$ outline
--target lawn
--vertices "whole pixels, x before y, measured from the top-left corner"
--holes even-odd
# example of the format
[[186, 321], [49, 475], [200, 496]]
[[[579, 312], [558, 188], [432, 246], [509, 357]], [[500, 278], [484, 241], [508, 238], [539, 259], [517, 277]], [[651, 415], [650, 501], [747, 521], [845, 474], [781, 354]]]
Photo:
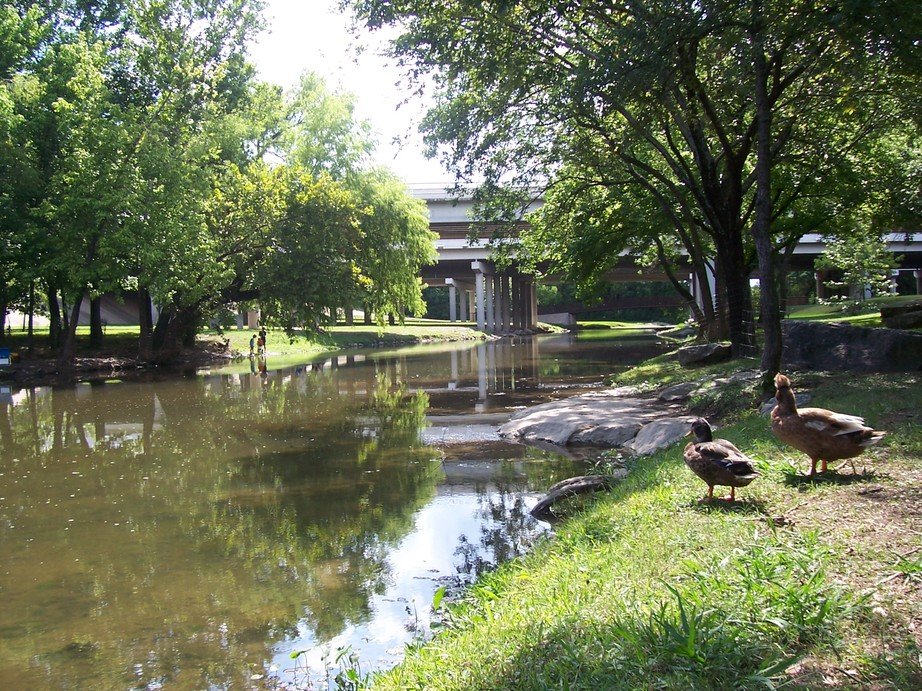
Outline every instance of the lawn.
[[[554, 536], [536, 546], [527, 557], [508, 563], [480, 580], [445, 614], [446, 627], [431, 643], [409, 650], [404, 664], [374, 679], [374, 689], [633, 689], [642, 688], [725, 689], [767, 688], [784, 681], [795, 687], [922, 688], [919, 639], [922, 628], [922, 493], [921, 380], [914, 374], [812, 376], [809, 381], [814, 404], [866, 416], [871, 423], [890, 432], [883, 443], [857, 461], [857, 475], [848, 466], [812, 480], [803, 476], [807, 458], [773, 438], [766, 418], [749, 407], [736, 391], [737, 404], [719, 424], [718, 436], [731, 440], [755, 460], [763, 476], [738, 494], [738, 502], [699, 503], [706, 487], [683, 465], [680, 445], [633, 462], [628, 478], [612, 492], [573, 506], [573, 515], [556, 526]], [[622, 380], [645, 380], [645, 375], [629, 371]], [[664, 367], [647, 364], [650, 373]]]
[[847, 323], [854, 326], [873, 327], [882, 327], [880, 312], [881, 307], [905, 304], [921, 300], [919, 295], [888, 295], [869, 299], [857, 305], [853, 303], [835, 303], [806, 305], [792, 308], [787, 318], [823, 321], [833, 321]]

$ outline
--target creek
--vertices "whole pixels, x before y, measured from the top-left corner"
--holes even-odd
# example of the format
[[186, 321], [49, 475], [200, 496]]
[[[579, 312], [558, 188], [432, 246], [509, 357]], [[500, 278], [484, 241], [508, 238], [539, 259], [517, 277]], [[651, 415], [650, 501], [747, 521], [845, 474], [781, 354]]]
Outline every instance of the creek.
[[350, 659], [363, 673], [397, 664], [407, 643], [423, 639], [439, 621], [432, 611], [433, 594], [444, 584], [450, 596], [487, 570], [523, 553], [551, 528], [528, 514], [550, 484], [585, 471], [592, 455], [539, 449], [499, 440], [495, 429], [516, 409], [603, 386], [603, 377], [663, 351], [652, 335], [613, 338], [609, 332], [344, 353], [307, 363], [266, 361], [265, 371], [247, 360], [216, 369], [142, 381], [112, 380], [62, 388], [0, 389], [0, 688], [252, 688], [274, 678], [292, 686], [325, 685], [330, 671]]

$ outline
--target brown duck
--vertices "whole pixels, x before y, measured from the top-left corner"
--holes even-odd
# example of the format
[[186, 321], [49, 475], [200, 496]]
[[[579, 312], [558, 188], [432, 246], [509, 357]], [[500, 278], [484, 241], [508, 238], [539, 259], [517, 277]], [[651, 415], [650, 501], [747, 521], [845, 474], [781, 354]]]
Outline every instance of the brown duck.
[[805, 408], [798, 410], [789, 378], [778, 373], [775, 377], [777, 403], [771, 413], [771, 429], [778, 439], [808, 455], [811, 460], [810, 476], [816, 473], [817, 463], [821, 461], [821, 472], [826, 472], [828, 461], [854, 458], [883, 438], [887, 432], [875, 430], [866, 425], [863, 418], [819, 408]]
[[735, 501], [735, 488], [747, 486], [759, 475], [751, 460], [729, 441], [722, 439], [713, 439], [711, 426], [705, 418], [697, 418], [692, 422], [690, 434], [694, 434], [696, 441], [687, 444], [683, 453], [684, 461], [692, 471], [708, 485], [708, 492], [705, 499], [709, 500], [713, 498], [714, 485], [730, 486], [730, 501]]

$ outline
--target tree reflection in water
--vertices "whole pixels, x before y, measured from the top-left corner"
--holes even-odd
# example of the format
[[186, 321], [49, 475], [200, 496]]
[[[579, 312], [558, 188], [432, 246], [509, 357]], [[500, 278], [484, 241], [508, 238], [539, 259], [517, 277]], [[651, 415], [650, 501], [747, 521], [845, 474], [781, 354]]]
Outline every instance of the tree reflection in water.
[[[438, 448], [419, 442], [426, 415], [484, 412], [527, 403], [550, 394], [534, 343], [509, 342], [427, 354], [331, 360], [324, 366], [251, 373], [245, 364], [237, 372], [142, 383], [113, 382], [0, 393], [0, 688], [247, 687], [253, 674], [266, 674], [266, 662], [287, 657], [287, 650], [360, 641], [385, 628], [381, 646], [399, 648], [407, 639], [406, 610], [429, 601], [444, 574], [459, 573], [467, 580], [522, 552], [542, 529], [528, 517], [527, 499], [580, 467], [552, 455], [495, 441]], [[580, 379], [598, 379], [583, 353], [565, 362], [566, 344], [553, 341], [554, 372], [575, 372]], [[373, 649], [369, 668], [385, 654]]]

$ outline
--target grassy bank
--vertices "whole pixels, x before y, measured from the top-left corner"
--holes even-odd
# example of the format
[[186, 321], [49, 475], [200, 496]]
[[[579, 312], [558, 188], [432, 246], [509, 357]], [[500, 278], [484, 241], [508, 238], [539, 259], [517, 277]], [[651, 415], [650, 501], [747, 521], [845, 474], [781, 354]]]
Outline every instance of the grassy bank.
[[[338, 326], [325, 328], [323, 333], [297, 332], [291, 338], [282, 330], [268, 330], [267, 335], [267, 352], [274, 356], [315, 355], [327, 351], [372, 347], [389, 347], [422, 343], [445, 342], [483, 339], [484, 334], [469, 325], [436, 320], [408, 319], [404, 325], [387, 326], [383, 328], [373, 325]], [[233, 351], [245, 355], [249, 352], [249, 339], [256, 331], [252, 329], [245, 330], [229, 329], [220, 334], [212, 332], [201, 335], [203, 339], [226, 339]]]
[[855, 326], [878, 328], [883, 326], [880, 313], [881, 307], [908, 304], [920, 300], [918, 295], [890, 295], [871, 298], [857, 304], [851, 302], [845, 303], [812, 304], [792, 308], [787, 318], [842, 322]]
[[[327, 327], [322, 333], [298, 332], [291, 338], [282, 330], [271, 328], [267, 333], [269, 354], [289, 356], [304, 355], [308, 356], [339, 349], [394, 346], [421, 343], [479, 340], [485, 335], [469, 324], [425, 319], [408, 319], [405, 324], [385, 327], [359, 325]], [[106, 326], [102, 349], [92, 352], [89, 345], [89, 327], [83, 326], [77, 329], [76, 349], [78, 356], [92, 355], [130, 357], [136, 355], [139, 326]], [[197, 336], [200, 343], [228, 343], [231, 350], [244, 355], [249, 352], [249, 340], [255, 329], [240, 330], [233, 328], [220, 331], [206, 331]], [[27, 333], [21, 329], [11, 329], [3, 343], [14, 352], [25, 352], [28, 344]], [[35, 357], [48, 356], [48, 329], [37, 328], [34, 333]]]
[[[883, 444], [858, 461], [858, 476], [846, 469], [815, 480], [803, 478], [806, 457], [772, 438], [766, 417], [739, 408], [717, 431], [755, 458], [764, 476], [738, 494], [737, 503], [699, 504], [705, 486], [682, 464], [681, 445], [635, 462], [627, 480], [609, 494], [591, 500], [528, 555], [481, 579], [447, 615], [449, 626], [429, 644], [409, 652], [404, 664], [374, 680], [375, 689], [515, 689], [763, 688], [782, 681], [803, 689], [831, 685], [874, 688], [922, 688], [919, 640], [922, 633], [922, 492], [922, 437], [919, 433], [922, 388], [919, 375], [847, 375], [810, 378], [814, 404], [863, 415], [874, 425], [891, 431]], [[623, 376], [625, 382], [647, 378], [641, 369]], [[665, 372], [663, 362], [645, 365]]]

